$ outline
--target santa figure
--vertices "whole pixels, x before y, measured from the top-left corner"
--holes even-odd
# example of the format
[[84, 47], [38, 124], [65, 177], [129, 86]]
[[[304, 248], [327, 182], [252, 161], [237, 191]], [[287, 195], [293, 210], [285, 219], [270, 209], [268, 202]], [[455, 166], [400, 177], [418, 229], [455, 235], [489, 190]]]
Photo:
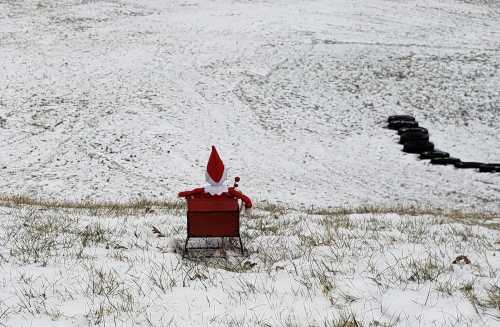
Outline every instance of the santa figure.
[[249, 197], [248, 197], [236, 189], [239, 181], [239, 177], [235, 177], [235, 182], [233, 187], [228, 187], [226, 184], [226, 179], [227, 171], [214, 145], [212, 149], [209, 159], [205, 175], [207, 184], [203, 187], [194, 189], [190, 191], [186, 191], [178, 193], [178, 197], [189, 198], [200, 198], [227, 197], [242, 200], [245, 210], [245, 214], [250, 215], [251, 211], [252, 203]]

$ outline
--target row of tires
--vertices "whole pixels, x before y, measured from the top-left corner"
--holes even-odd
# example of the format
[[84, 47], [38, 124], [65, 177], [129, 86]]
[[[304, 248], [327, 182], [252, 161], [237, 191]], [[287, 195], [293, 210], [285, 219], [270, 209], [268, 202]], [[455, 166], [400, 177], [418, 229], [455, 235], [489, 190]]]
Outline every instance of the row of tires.
[[466, 169], [478, 169], [479, 172], [500, 172], [500, 163], [464, 162], [457, 158], [451, 157], [449, 153], [435, 149], [435, 145], [429, 139], [429, 133], [427, 129], [420, 126], [413, 116], [405, 115], [394, 115], [388, 117], [388, 128], [390, 129], [397, 130], [400, 137], [399, 143], [403, 145], [403, 152], [418, 154], [420, 159], [430, 159], [431, 164], [440, 165], [453, 165], [457, 168]]

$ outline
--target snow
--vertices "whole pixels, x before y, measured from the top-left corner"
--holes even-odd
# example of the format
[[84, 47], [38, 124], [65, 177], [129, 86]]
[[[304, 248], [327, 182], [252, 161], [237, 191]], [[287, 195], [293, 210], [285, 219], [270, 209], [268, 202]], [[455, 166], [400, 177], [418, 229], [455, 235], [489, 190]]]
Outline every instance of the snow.
[[[490, 0], [50, 0], [25, 1], [0, 0], [0, 193], [58, 200], [87, 200], [121, 202], [137, 198], [174, 200], [177, 192], [202, 185], [211, 145], [216, 145], [232, 177], [241, 176], [240, 189], [258, 205], [240, 226], [247, 253], [241, 257], [236, 246], [208, 253], [208, 257], [182, 257], [181, 250], [186, 234], [185, 212], [158, 208], [115, 215], [103, 210], [53, 209], [0, 203], [0, 326], [346, 326], [358, 323], [364, 326], [497, 326], [499, 321], [500, 175], [433, 165], [402, 152], [395, 132], [384, 128], [389, 114], [412, 114], [427, 129], [435, 146], [465, 161], [500, 162], [500, 1]], [[429, 215], [396, 213], [344, 214], [327, 209], [339, 207], [375, 207], [383, 211], [409, 205], [467, 211], [474, 214], [439, 214], [446, 211], [430, 210]], [[466, 255], [472, 263], [451, 264], [458, 255]], [[166, 235], [160, 239], [150, 230], [155, 225]], [[280, 204], [283, 208], [271, 209], [264, 204]]]
[[[413, 216], [390, 214], [315, 215], [293, 210], [279, 214], [258, 209], [252, 217], [242, 219], [241, 229], [246, 250], [245, 256], [240, 256], [238, 247], [226, 241], [226, 258], [220, 258], [221, 252], [193, 250], [183, 259], [181, 250], [186, 233], [184, 212], [172, 210], [159, 210], [151, 214], [137, 213], [126, 216], [118, 216], [82, 210], [55, 210], [3, 207], [0, 211], [0, 323], [4, 326], [245, 326], [337, 326], [334, 322], [355, 320], [362, 326], [497, 326], [499, 309], [488, 302], [488, 292], [498, 285], [500, 233], [475, 218], [455, 218], [444, 216]], [[471, 263], [451, 264], [458, 255], [467, 255]], [[157, 238], [150, 226], [157, 226], [167, 237]], [[201, 245], [205, 241], [193, 239], [191, 243]], [[218, 241], [211, 238], [212, 246]]]
[[420, 1], [361, 0], [271, 1], [119, 1], [3, 1], [0, 12], [0, 115], [5, 121], [0, 128], [0, 192], [66, 199], [124, 200], [140, 197], [173, 199], [178, 191], [203, 184], [203, 171], [212, 144], [216, 144], [227, 167], [242, 178], [241, 187], [257, 201], [268, 200], [303, 206], [330, 206], [396, 203], [499, 210], [499, 174], [480, 174], [475, 171], [433, 166], [401, 152], [394, 133], [381, 127], [389, 114], [412, 113], [422, 125], [429, 128], [435, 146], [464, 160], [500, 162], [500, 147], [498, 111], [500, 104], [499, 43], [500, 6], [494, 1]]

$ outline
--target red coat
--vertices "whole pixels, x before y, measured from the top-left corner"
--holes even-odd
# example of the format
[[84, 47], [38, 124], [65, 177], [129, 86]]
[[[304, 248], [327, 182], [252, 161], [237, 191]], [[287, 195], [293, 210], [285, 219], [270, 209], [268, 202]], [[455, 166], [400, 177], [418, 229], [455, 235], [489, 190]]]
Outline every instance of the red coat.
[[212, 195], [205, 192], [204, 188], [197, 188], [190, 191], [186, 191], [178, 193], [178, 197], [191, 198], [206, 198], [226, 196], [235, 199], [240, 199], [244, 202], [245, 208], [252, 208], [252, 203], [249, 197], [248, 197], [239, 191], [234, 188], [236, 187], [228, 187], [228, 191], [223, 193], [219, 195]]

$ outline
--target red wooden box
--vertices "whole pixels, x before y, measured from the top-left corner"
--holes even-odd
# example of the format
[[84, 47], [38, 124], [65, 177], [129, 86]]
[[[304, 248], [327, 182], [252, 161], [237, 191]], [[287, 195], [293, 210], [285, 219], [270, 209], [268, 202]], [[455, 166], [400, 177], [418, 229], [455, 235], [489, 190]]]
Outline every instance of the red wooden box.
[[187, 199], [187, 238], [185, 244], [185, 253], [187, 253], [187, 246], [189, 238], [214, 237], [238, 237], [240, 242], [241, 251], [243, 254], [243, 248], [239, 228], [239, 205], [237, 199], [222, 197], [207, 198], [195, 199], [196, 198]]

